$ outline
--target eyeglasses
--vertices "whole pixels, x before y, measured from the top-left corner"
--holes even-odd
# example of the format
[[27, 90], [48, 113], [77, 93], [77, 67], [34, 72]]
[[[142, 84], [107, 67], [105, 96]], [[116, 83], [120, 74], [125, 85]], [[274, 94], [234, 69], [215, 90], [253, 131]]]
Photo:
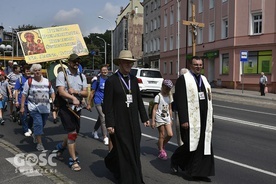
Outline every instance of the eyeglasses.
[[198, 67], [202, 67], [204, 65], [202, 64], [193, 64], [193, 66]]

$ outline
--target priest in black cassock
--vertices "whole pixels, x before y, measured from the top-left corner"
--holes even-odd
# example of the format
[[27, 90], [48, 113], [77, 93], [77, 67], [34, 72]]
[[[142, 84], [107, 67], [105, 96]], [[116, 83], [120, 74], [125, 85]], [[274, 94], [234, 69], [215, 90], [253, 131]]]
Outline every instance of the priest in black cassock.
[[115, 65], [119, 66], [119, 70], [114, 74], [108, 78], [105, 84], [104, 97], [104, 102], [103, 104], [105, 116], [107, 130], [110, 136], [113, 145], [112, 149], [105, 159], [106, 167], [111, 171], [121, 184], [139, 184], [144, 183], [142, 173], [140, 158], [140, 150], [141, 132], [139, 119], [141, 119], [144, 125], [148, 127], [150, 124], [143, 102], [136, 77], [130, 74], [131, 68], [135, 59], [133, 59], [132, 54], [129, 50], [122, 50], [118, 58], [113, 61]]
[[181, 138], [184, 144], [176, 149], [171, 158], [171, 168], [174, 173], [178, 173], [178, 167], [182, 169], [188, 177], [189, 179], [210, 182], [212, 181], [208, 176], [215, 176], [214, 156], [211, 143], [213, 122], [213, 111], [211, 95], [211, 88], [205, 76], [201, 75], [201, 72], [203, 65], [202, 59], [198, 56], [194, 56], [190, 64], [190, 71], [187, 72], [179, 77], [176, 82], [175, 89], [175, 101], [178, 112], [180, 126]]

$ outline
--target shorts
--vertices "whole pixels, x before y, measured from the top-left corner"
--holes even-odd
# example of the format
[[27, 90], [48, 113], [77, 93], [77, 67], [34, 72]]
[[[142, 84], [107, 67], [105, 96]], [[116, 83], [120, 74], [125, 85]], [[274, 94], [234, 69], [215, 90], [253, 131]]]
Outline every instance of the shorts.
[[170, 125], [170, 122], [156, 122], [156, 127], [159, 127], [163, 125], [166, 126], [166, 125]]
[[[75, 132], [79, 133], [80, 127], [80, 119], [79, 119], [66, 107], [61, 107], [59, 110], [59, 116], [63, 125], [64, 129], [69, 133], [70, 132], [77, 131]], [[79, 115], [81, 115], [81, 111], [79, 111], [75, 113]]]
[[44, 134], [43, 130], [49, 115], [48, 113], [40, 113], [37, 111], [30, 111], [30, 115], [33, 119], [33, 131], [34, 135], [42, 135]]
[[8, 98], [3, 96], [1, 101], [0, 102], [0, 109], [3, 109], [5, 106], [6, 101], [7, 103]]

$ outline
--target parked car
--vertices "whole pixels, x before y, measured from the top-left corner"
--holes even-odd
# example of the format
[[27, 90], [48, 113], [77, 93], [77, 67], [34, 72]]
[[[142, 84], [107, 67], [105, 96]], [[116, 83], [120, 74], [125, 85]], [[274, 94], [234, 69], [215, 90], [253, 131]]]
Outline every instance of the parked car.
[[157, 95], [161, 90], [161, 88], [163, 80], [162, 76], [159, 70], [158, 69], [146, 68], [132, 68], [130, 73], [135, 76], [136, 76], [138, 80], [138, 84], [141, 92], [144, 93], [152, 93], [155, 95]]

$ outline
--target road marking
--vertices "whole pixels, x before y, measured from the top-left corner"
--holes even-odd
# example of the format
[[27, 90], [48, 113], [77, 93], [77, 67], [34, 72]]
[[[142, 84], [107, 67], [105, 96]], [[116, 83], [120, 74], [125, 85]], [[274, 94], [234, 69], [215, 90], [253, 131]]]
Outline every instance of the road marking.
[[[252, 170], [268, 175], [275, 177], [276, 177], [276, 173], [275, 173], [268, 171], [244, 164], [228, 159], [218, 156], [215, 155], [214, 157], [217, 159], [236, 165]], [[232, 118], [230, 118], [214, 115], [214, 118], [224, 120], [247, 125], [255, 126], [257, 127], [264, 128], [272, 130], [276, 130], [276, 127], [262, 124], [245, 121]], [[158, 138], [153, 136], [142, 133], [142, 136], [155, 140], [158, 140]], [[96, 121], [96, 119], [84, 116], [80, 116], [83, 118], [91, 120]], [[178, 146], [178, 144], [170, 141], [169, 140], [168, 144], [179, 147]], [[145, 102], [144, 103], [145, 105]]]
[[247, 121], [237, 119], [225, 117], [216, 115], [214, 115], [214, 118], [217, 119], [228, 121], [235, 123], [237, 123], [247, 125], [253, 126], [266, 129], [272, 130], [276, 130], [276, 127], [274, 126], [267, 125], [258, 123], [255, 123]]
[[276, 177], [276, 173], [275, 173], [261, 169], [254, 167], [244, 164], [228, 159], [223, 158], [218, 156], [215, 156], [215, 158], [226, 162], [232, 163], [232, 164], [247, 168], [252, 170], [266, 174], [271, 176]]
[[214, 105], [212, 106], [215, 106], [225, 108], [236, 110], [243, 111], [252, 112], [253, 113], [264, 114], [269, 115], [276, 116], [276, 114], [264, 112], [257, 111], [251, 110], [249, 110], [238, 108], [225, 106], [212, 104]]

